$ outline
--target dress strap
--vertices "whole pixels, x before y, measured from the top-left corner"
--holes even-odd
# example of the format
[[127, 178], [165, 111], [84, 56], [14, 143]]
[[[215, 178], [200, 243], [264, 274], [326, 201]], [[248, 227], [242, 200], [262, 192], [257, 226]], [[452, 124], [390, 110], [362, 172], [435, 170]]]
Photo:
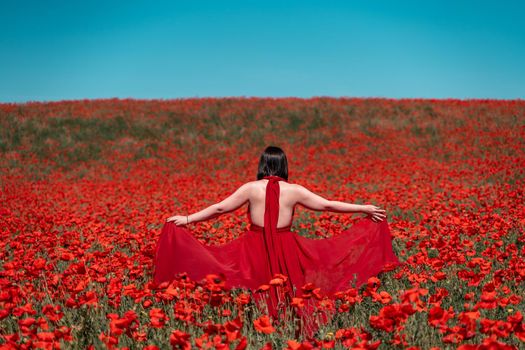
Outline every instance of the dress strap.
[[267, 184], [265, 202], [264, 225], [264, 239], [269, 258], [269, 265], [272, 276], [281, 271], [281, 266], [282, 262], [278, 260], [278, 255], [275, 253], [277, 248], [275, 240], [277, 239], [277, 225], [279, 214], [279, 198], [280, 190], [279, 181], [287, 181], [279, 176], [265, 176], [264, 178], [269, 180]]
[[267, 175], [269, 176], [264, 176], [263, 179], [274, 180], [279, 181], [283, 181], [288, 182], [285, 178], [275, 175]]
[[280, 190], [279, 181], [284, 179], [278, 176], [265, 176], [264, 178], [269, 180], [267, 184], [266, 191], [265, 204], [264, 225], [265, 229], [270, 230], [267, 234], [275, 234], [278, 220], [279, 208], [279, 198]]

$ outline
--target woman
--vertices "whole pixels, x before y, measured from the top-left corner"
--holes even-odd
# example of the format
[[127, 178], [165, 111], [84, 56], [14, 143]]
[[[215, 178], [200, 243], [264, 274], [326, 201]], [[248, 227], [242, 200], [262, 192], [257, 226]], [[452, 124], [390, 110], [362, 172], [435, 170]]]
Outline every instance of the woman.
[[[380, 272], [385, 265], [398, 266], [399, 262], [392, 250], [390, 230], [387, 223], [385, 210], [373, 205], [360, 205], [328, 200], [310, 191], [301, 185], [288, 183], [288, 167], [286, 155], [279, 147], [268, 146], [260, 157], [257, 180], [248, 182], [241, 186], [229, 197], [200, 211], [187, 216], [176, 215], [168, 218], [164, 226], [157, 246], [154, 282], [159, 283], [172, 279], [179, 273], [185, 272], [194, 280], [200, 280], [208, 274], [224, 274], [228, 287], [243, 287], [255, 291], [262, 285], [267, 284], [277, 274], [284, 275], [282, 288], [288, 292], [287, 297], [299, 297], [309, 292], [301, 288], [308, 283], [319, 288], [321, 293], [331, 296], [336, 292], [348, 289], [355, 278], [357, 287]], [[312, 239], [301, 236], [291, 230], [294, 208], [298, 204], [312, 210], [345, 213], [367, 213], [363, 219], [334, 237], [323, 239]], [[248, 202], [249, 228], [243, 235], [226, 244], [214, 246], [201, 244], [184, 225], [210, 219], [237, 209]], [[278, 291], [272, 287], [267, 300], [268, 310], [272, 317], [277, 318]]]

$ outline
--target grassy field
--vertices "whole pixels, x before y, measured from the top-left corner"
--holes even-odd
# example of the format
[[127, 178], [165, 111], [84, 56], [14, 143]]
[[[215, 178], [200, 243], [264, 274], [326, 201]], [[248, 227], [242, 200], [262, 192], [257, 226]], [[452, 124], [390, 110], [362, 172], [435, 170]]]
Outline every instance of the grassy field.
[[[315, 98], [309, 99], [207, 98], [175, 100], [91, 100], [0, 105], [0, 203], [0, 348], [30, 348], [227, 349], [400, 348], [423, 349], [524, 349], [525, 279], [525, 101], [483, 100], [411, 100]], [[358, 288], [345, 291], [335, 300], [323, 302], [324, 307], [336, 312], [332, 322], [319, 330], [314, 339], [298, 338], [289, 322], [263, 327], [265, 318], [255, 306], [250, 291], [221, 289], [213, 280], [192, 281], [183, 278], [161, 288], [152, 283], [154, 248], [166, 217], [193, 213], [225, 198], [246, 181], [255, 180], [259, 155], [267, 145], [281, 146], [288, 155], [291, 183], [299, 183], [326, 198], [360, 204], [369, 203], [386, 208], [395, 252], [404, 265]], [[358, 220], [357, 215], [312, 212], [298, 206], [292, 229], [304, 236], [318, 238], [334, 236]], [[205, 244], [221, 244], [240, 236], [247, 226], [246, 207], [192, 227], [192, 233]]]

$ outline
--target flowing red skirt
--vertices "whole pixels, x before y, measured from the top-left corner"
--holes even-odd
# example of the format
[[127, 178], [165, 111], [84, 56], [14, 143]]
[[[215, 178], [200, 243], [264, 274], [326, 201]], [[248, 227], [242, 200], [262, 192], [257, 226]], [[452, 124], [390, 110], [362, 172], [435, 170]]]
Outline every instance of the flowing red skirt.
[[[276, 272], [288, 277], [287, 284], [291, 285], [289, 297], [302, 297], [304, 292], [301, 288], [308, 283], [320, 288], [321, 295], [331, 296], [335, 293], [350, 288], [355, 279], [355, 286], [359, 287], [371, 277], [380, 273], [386, 265], [395, 266], [401, 264], [392, 249], [392, 236], [386, 219], [378, 223], [365, 216], [349, 228], [330, 238], [320, 239], [306, 238], [290, 230], [290, 227], [279, 228], [273, 240], [274, 250], [270, 251], [267, 247], [264, 237], [265, 233], [262, 227], [251, 224], [240, 237], [222, 245], [206, 245], [197, 240], [185, 226], [177, 226], [171, 222], [164, 224], [156, 249], [154, 280], [157, 284], [173, 279], [177, 274], [185, 272], [192, 279], [196, 281], [203, 279], [207, 274], [225, 274], [227, 287], [236, 287], [247, 288], [255, 292], [261, 285], [268, 284]], [[275, 319], [277, 315], [277, 302], [275, 293], [266, 298], [269, 313]], [[279, 271], [270, 271], [270, 258], [278, 262]], [[309, 325], [308, 335], [317, 329], [317, 325]], [[309, 315], [311, 310], [303, 308], [302, 312]]]

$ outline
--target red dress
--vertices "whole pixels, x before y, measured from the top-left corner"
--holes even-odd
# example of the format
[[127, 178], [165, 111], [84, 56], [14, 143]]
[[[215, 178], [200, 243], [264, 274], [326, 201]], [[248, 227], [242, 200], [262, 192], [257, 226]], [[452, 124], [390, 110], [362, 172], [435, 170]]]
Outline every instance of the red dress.
[[[355, 277], [357, 287], [382, 271], [383, 267], [388, 264], [395, 266], [401, 264], [392, 249], [390, 229], [386, 220], [377, 223], [368, 218], [364, 218], [334, 237], [323, 239], [314, 239], [301, 236], [291, 230], [291, 226], [277, 228], [279, 205], [280, 181], [287, 181], [277, 176], [265, 176], [269, 180], [266, 189], [264, 228], [251, 223], [248, 230], [236, 239], [221, 245], [206, 245], [197, 240], [186, 227], [176, 225], [172, 222], [164, 224], [156, 249], [154, 280], [158, 284], [171, 279], [179, 273], [186, 272], [191, 279], [197, 281], [209, 274], [225, 274], [227, 287], [241, 287], [256, 291], [261, 285], [268, 284], [275, 274], [287, 275], [287, 298], [303, 296], [302, 286], [309, 282], [320, 289], [321, 294], [331, 296], [336, 292], [345, 290], [352, 286], [352, 281]], [[284, 289], [272, 286], [264, 299], [267, 303], [270, 316], [276, 319], [277, 313], [278, 292]], [[303, 307], [302, 312], [307, 315], [311, 310]], [[256, 300], [261, 299], [261, 293], [255, 293]], [[316, 327], [309, 329], [310, 336]]]

